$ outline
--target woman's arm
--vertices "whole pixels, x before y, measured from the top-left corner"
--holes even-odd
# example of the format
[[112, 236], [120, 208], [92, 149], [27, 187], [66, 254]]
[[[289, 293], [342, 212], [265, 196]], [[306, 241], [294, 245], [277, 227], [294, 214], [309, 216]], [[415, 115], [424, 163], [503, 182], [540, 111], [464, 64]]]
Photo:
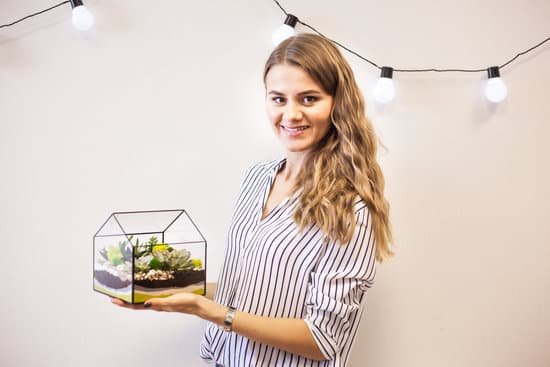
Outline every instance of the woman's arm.
[[[310, 359], [319, 360], [325, 360], [325, 358], [319, 349], [305, 321], [301, 319], [277, 318], [263, 317], [237, 311], [235, 314], [232, 325], [232, 330], [238, 334], [261, 343], [269, 345]], [[196, 315], [200, 317], [216, 324], [222, 326], [227, 312], [228, 308], [213, 301], [206, 298], [201, 298], [197, 300], [197, 306]]]
[[[322, 360], [326, 359], [319, 349], [305, 321], [301, 319], [277, 318], [263, 317], [237, 311], [233, 321], [232, 330], [238, 334], [267, 345], [300, 355], [309, 359]], [[193, 314], [222, 327], [228, 308], [205, 297], [190, 293], [178, 293], [165, 298], [154, 298], [147, 301], [143, 304], [130, 304], [118, 299], [112, 298], [111, 302], [121, 307], [136, 310], [150, 310]]]
[[[273, 318], [261, 317], [237, 311], [235, 315], [232, 328], [234, 332], [253, 340], [279, 348], [315, 360], [324, 360], [325, 358], [319, 350], [316, 343], [313, 338], [309, 329], [304, 321], [300, 319], [295, 319]], [[217, 286], [217, 283], [207, 283], [205, 299], [201, 299], [197, 300], [198, 306], [196, 311], [198, 316], [221, 326], [223, 323], [228, 308], [213, 301]]]

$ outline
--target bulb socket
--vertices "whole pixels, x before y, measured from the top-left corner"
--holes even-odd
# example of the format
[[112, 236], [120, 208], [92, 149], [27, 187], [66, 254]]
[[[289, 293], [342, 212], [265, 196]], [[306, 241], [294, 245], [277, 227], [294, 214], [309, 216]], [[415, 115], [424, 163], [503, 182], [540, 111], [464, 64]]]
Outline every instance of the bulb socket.
[[289, 13], [289, 15], [288, 13], [284, 22], [284, 24], [288, 25], [293, 28], [294, 28], [298, 21], [298, 18], [295, 16]]
[[489, 79], [494, 78], [496, 78], [500, 77], [500, 73], [499, 68], [498, 66], [492, 66], [487, 69], [488, 73], [488, 77]]
[[392, 79], [393, 73], [393, 68], [391, 67], [383, 66], [381, 69], [381, 73], [380, 77], [383, 78], [387, 78]]
[[74, 9], [74, 8], [78, 6], [82, 6], [83, 4], [82, 0], [70, 0], [71, 7]]

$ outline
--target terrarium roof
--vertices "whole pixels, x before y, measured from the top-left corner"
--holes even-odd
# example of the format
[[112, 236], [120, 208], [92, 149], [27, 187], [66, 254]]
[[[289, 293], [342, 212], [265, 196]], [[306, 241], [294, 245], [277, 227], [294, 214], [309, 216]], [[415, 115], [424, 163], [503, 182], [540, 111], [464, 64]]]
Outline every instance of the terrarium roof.
[[111, 214], [94, 236], [101, 237], [125, 235], [141, 235], [162, 233], [168, 235], [176, 236], [185, 238], [186, 242], [205, 241], [205, 239], [187, 213], [184, 209], [176, 209], [172, 210], [135, 211], [129, 212], [115, 212]]

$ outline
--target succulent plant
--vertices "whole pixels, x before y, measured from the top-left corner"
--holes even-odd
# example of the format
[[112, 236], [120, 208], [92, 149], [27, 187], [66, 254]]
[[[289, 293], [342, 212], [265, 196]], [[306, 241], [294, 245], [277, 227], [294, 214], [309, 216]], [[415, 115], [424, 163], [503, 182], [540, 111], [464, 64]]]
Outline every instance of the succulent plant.
[[99, 250], [100, 257], [96, 260], [108, 271], [117, 276], [124, 281], [129, 281], [132, 277], [131, 271], [132, 253], [132, 248], [128, 241], [123, 240], [106, 248]]
[[192, 270], [195, 266], [193, 262], [190, 258], [191, 253], [187, 250], [183, 249], [184, 250], [176, 250], [169, 253], [168, 256], [167, 261], [171, 269], [182, 271], [185, 270]]
[[[132, 260], [132, 249], [127, 240], [122, 240], [116, 245], [112, 245], [107, 248], [99, 249], [99, 253], [103, 258], [103, 263], [107, 262], [115, 266], [125, 263], [130, 263]], [[131, 240], [133, 236], [129, 236], [129, 240]]]
[[202, 268], [202, 263], [201, 259], [191, 258], [191, 252], [185, 249], [177, 250], [165, 243], [159, 243], [157, 237], [153, 236], [146, 242], [140, 244], [138, 237], [133, 247], [130, 245], [133, 237], [129, 236], [127, 241], [121, 241], [116, 245], [112, 245], [99, 251], [101, 256], [98, 260], [99, 263], [109, 268], [116, 269], [118, 273], [129, 273], [132, 262], [132, 252], [134, 255], [134, 261], [135, 271], [140, 272], [148, 272], [151, 270], [176, 271], [182, 271]]
[[135, 258], [135, 267], [138, 272], [146, 272], [150, 270], [183, 271], [202, 267], [202, 261], [199, 259], [190, 259], [191, 253], [185, 249], [177, 250], [165, 243], [159, 243], [157, 237], [153, 236], [145, 243], [140, 245], [138, 240], [134, 246]]
[[135, 263], [135, 267], [137, 271], [141, 272], [145, 272], [149, 270], [150, 270], [150, 263], [153, 258], [153, 256], [149, 254], [149, 255], [142, 256], [138, 258], [136, 258]]
[[116, 266], [117, 266], [123, 263], [123, 255], [119, 247], [117, 246], [112, 246], [107, 249], [107, 258], [110, 263]]

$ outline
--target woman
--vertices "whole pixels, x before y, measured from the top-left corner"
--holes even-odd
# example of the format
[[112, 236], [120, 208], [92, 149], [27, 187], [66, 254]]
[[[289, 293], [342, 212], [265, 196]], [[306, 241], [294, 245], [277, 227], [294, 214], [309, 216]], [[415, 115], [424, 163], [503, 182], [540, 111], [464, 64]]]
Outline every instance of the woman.
[[[372, 286], [375, 278], [375, 260], [381, 261], [392, 256], [388, 204], [384, 197], [384, 178], [376, 160], [377, 142], [372, 125], [365, 116], [363, 98], [357, 86], [351, 69], [336, 47], [328, 40], [314, 34], [300, 34], [281, 43], [271, 54], [264, 68], [267, 113], [273, 130], [285, 149], [285, 159], [255, 164], [245, 174], [230, 226], [224, 264], [219, 279], [215, 300], [191, 294], [179, 294], [163, 299], [150, 299], [144, 306], [156, 310], [190, 313], [209, 321], [200, 349], [201, 357], [209, 363], [221, 366], [346, 366], [361, 316], [366, 290]], [[112, 301], [124, 307], [141, 308], [124, 304], [118, 300]]]

